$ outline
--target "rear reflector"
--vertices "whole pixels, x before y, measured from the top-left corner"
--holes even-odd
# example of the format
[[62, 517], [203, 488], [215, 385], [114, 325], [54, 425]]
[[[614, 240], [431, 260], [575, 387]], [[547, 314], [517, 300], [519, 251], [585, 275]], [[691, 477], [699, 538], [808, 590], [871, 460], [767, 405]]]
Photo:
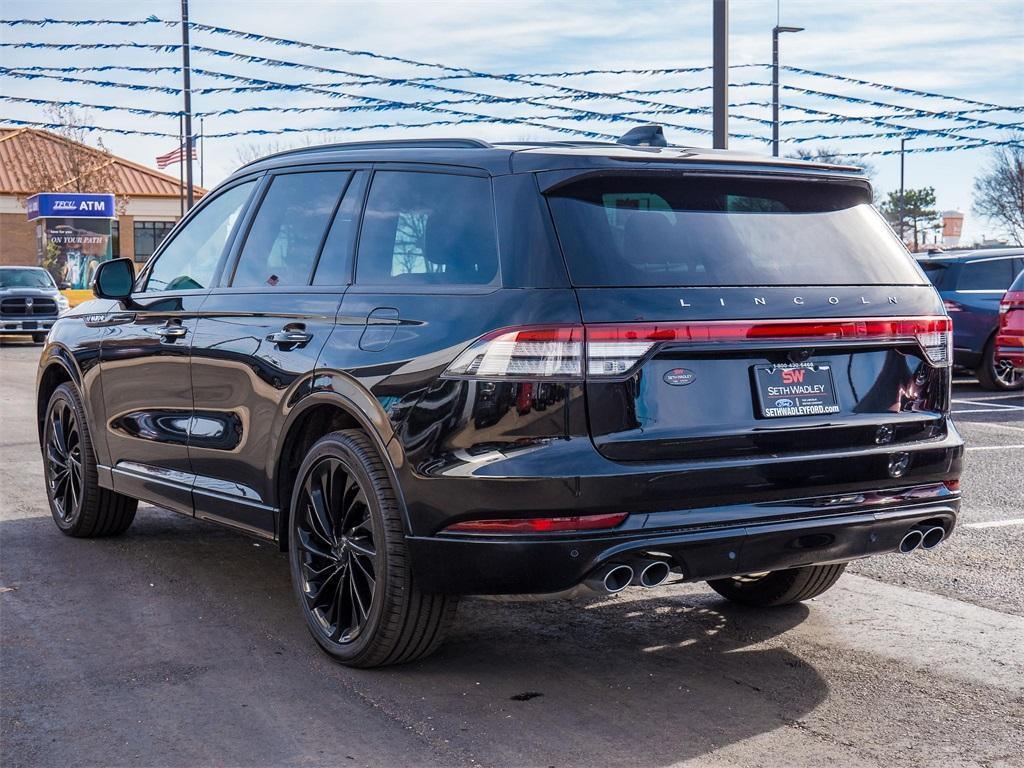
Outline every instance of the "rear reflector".
[[960, 478], [943, 481], [944, 486], [951, 492], [958, 492], [960, 489]]
[[627, 513], [606, 514], [577, 516], [522, 519], [492, 519], [464, 521], [445, 528], [443, 533], [494, 533], [498, 534], [517, 533], [542, 533], [593, 530], [614, 528], [626, 519]]
[[882, 343], [917, 342], [932, 366], [949, 366], [952, 356], [952, 321], [948, 316], [915, 318], [818, 320], [729, 321], [604, 324], [503, 329], [483, 336], [458, 356], [445, 373], [450, 376], [469, 376], [485, 378], [516, 378], [557, 377], [577, 380], [583, 377], [583, 359], [586, 358], [586, 374], [588, 378], [616, 377], [628, 374], [657, 346], [663, 344], [725, 344], [770, 342], [819, 343], [823, 341], [876, 342]]

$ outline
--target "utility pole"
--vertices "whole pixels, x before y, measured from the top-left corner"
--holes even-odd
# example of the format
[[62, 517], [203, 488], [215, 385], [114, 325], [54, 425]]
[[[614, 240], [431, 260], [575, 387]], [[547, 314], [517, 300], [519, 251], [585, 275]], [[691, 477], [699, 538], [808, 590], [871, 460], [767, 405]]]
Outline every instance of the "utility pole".
[[713, 146], [717, 149], [726, 149], [728, 145], [728, 80], [729, 74], [728, 51], [728, 0], [713, 0]]
[[905, 180], [905, 146], [907, 139], [903, 137], [900, 141], [901, 145], [900, 150], [900, 186], [899, 209], [899, 233], [901, 242], [905, 242], [904, 231], [905, 201], [904, 178]]
[[[184, 159], [182, 158], [179, 164], [179, 194], [180, 214], [179, 218], [183, 218], [185, 212], [184, 193], [183, 170]], [[183, 144], [183, 135], [184, 131], [183, 126], [183, 115], [179, 114], [179, 149]]]
[[193, 146], [191, 105], [190, 62], [189, 29], [188, 0], [181, 0], [183, 53], [183, 82], [184, 104], [184, 157], [183, 161], [186, 165], [186, 182], [187, 208], [191, 209], [194, 203], [192, 158]]
[[776, 25], [772, 31], [772, 156], [779, 157], [779, 38], [779, 34], [788, 32], [795, 33], [805, 30], [801, 27], [785, 26]]

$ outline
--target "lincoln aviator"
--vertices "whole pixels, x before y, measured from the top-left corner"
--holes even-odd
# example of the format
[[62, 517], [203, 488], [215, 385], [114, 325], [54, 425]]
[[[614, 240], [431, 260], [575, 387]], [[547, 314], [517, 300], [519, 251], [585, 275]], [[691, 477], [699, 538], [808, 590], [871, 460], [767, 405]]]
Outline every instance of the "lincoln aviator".
[[242, 167], [190, 211], [136, 275], [131, 260], [105, 261], [95, 277], [95, 298], [60, 317], [49, 334], [38, 372], [38, 425], [50, 508], [58, 529], [75, 538], [125, 533], [141, 501], [277, 543], [289, 559], [297, 606], [315, 641], [341, 663], [367, 668], [418, 659], [439, 646], [463, 594], [579, 595], [702, 581], [727, 599], [760, 610], [820, 596], [859, 557], [932, 549], [952, 533], [957, 515], [963, 442], [950, 418], [951, 321], [935, 288], [872, 206], [872, 190], [858, 169], [667, 145], [659, 129], [645, 126], [615, 143], [498, 143], [436, 139], [315, 146], [286, 151]]

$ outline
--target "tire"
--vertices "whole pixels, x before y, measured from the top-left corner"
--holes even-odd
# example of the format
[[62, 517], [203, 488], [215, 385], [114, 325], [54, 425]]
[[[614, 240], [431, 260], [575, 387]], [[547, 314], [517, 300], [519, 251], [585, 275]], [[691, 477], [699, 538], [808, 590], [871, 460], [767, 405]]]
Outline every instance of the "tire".
[[38, 344], [46, 342], [47, 334], [45, 333], [33, 333], [31, 336], [34, 343]]
[[733, 577], [708, 581], [709, 586], [728, 600], [752, 607], [773, 607], [787, 605], [811, 599], [823, 593], [833, 586], [845, 570], [846, 563], [809, 566], [771, 572], [762, 575]]
[[60, 530], [67, 535], [78, 538], [89, 538], [119, 535], [128, 529], [134, 519], [138, 501], [102, 487], [98, 483], [95, 454], [84, 409], [79, 394], [71, 383], [63, 383], [54, 391], [47, 406], [43, 447], [47, 497], [54, 520]]
[[976, 375], [982, 387], [986, 389], [1000, 391], [1014, 391], [1024, 388], [1024, 373], [1013, 372], [1013, 366], [1006, 362], [1000, 364], [995, 361], [995, 340], [993, 336], [987, 343], [984, 350], [981, 364], [977, 370]]
[[384, 463], [369, 436], [358, 430], [343, 430], [326, 435], [311, 447], [300, 467], [291, 500], [289, 526], [289, 556], [293, 587], [308, 628], [318, 644], [337, 661], [351, 667], [369, 668], [408, 662], [427, 656], [439, 647], [455, 616], [457, 597], [419, 592], [408, 558], [402, 515]]

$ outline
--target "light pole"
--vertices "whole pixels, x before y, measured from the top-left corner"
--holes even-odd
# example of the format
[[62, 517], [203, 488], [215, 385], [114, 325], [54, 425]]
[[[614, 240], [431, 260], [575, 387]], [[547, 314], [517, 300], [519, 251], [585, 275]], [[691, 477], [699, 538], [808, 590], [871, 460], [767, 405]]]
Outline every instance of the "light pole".
[[728, 0], [713, 0], [713, 148], [718, 149], [728, 149], [728, 79], [729, 75], [728, 50], [728, 15], [729, 9]]
[[772, 156], [779, 157], [779, 33], [795, 33], [805, 30], [801, 27], [775, 25], [772, 31], [772, 87], [773, 91], [772, 104], [773, 109], [772, 128]]

